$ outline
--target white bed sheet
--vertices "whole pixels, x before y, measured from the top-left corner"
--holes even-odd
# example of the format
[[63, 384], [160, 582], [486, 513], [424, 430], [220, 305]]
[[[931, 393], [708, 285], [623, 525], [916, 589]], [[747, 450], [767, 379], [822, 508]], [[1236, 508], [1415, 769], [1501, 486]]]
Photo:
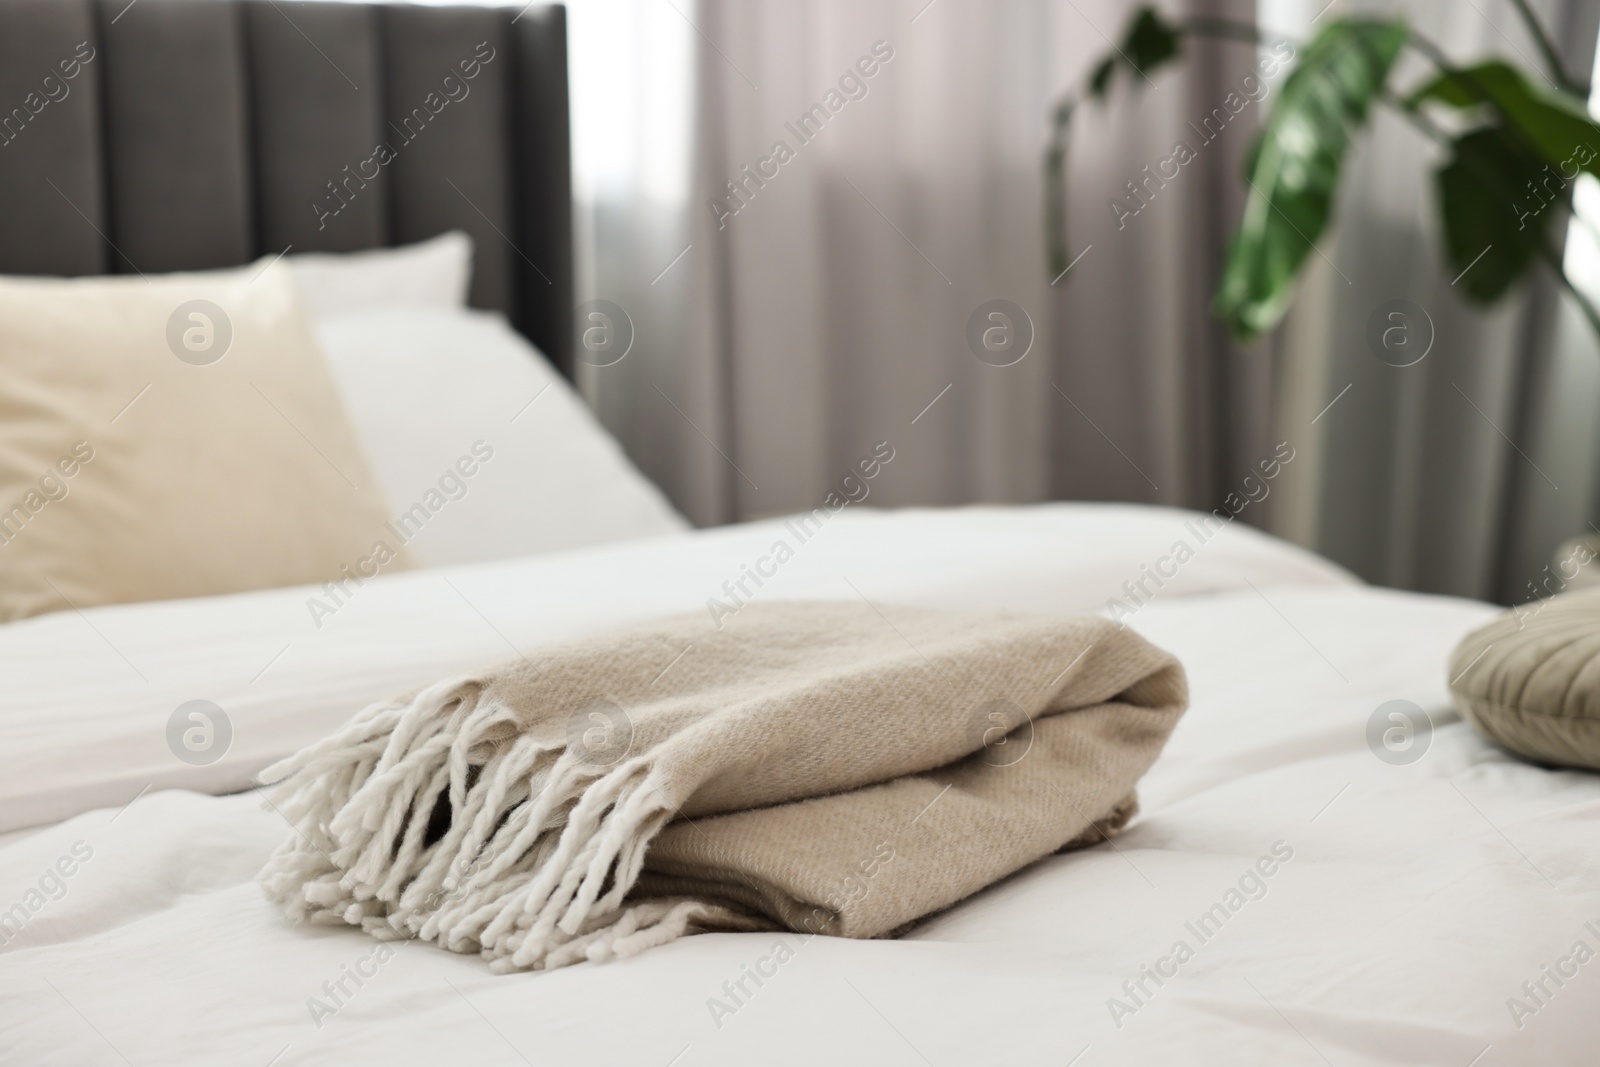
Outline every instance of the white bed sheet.
[[[287, 827], [252, 794], [221, 797], [153, 790], [126, 807], [91, 810], [0, 847], [0, 908], [19, 898], [76, 845], [94, 852], [0, 955], [0, 1062], [24, 1064], [725, 1064], [1340, 1064], [1591, 1064], [1600, 962], [1586, 961], [1517, 1026], [1507, 1005], [1582, 940], [1600, 950], [1600, 894], [1600, 782], [1592, 775], [1534, 769], [1488, 747], [1450, 713], [1442, 665], [1458, 636], [1493, 613], [1486, 605], [1360, 588], [1271, 544], [1244, 539], [1229, 571], [1218, 556], [1188, 597], [1160, 596], [1129, 623], [1181, 657], [1189, 671], [1195, 703], [1141, 788], [1145, 814], [1115, 845], [1048, 859], [890, 943], [747, 934], [695, 936], [626, 962], [496, 978], [477, 960], [410, 944], [376, 966], [373, 943], [355, 931], [289, 928], [262, 901], [252, 876]], [[951, 533], [936, 568], [938, 516], [863, 516], [856, 540], [818, 554], [817, 572], [772, 595], [828, 595], [846, 577], [875, 600], [1032, 609], [1093, 606], [1129, 551], [1139, 572], [1137, 536], [1097, 557], [1092, 535], [1060, 543], [1055, 562], [1025, 548], [1044, 529], [1090, 512], [1044, 509], [1032, 515], [974, 511], [948, 521], [992, 524], [997, 552], [975, 560], [948, 557], [978, 530]], [[478, 606], [434, 623], [440, 636], [476, 623], [531, 645], [556, 610], [567, 633], [680, 606], [707, 568], [700, 551], [724, 565], [747, 547], [748, 530], [719, 534], [736, 552], [645, 545], [568, 559], [562, 568], [450, 573]], [[1408, 767], [1377, 760], [1364, 739], [1372, 710], [1391, 698], [1415, 701], [1438, 723], [1426, 756]], [[1205, 944], [1187, 928], [1278, 843], [1294, 853]], [[1107, 1004], [1183, 938], [1194, 956], [1119, 1020]], [[780, 941], [793, 953], [733, 1013], [714, 1018], [710, 1003]], [[349, 969], [374, 970], [333, 1015], [314, 1021], [310, 1001]], [[898, 554], [875, 560], [869, 528], [898, 524]], [[419, 575], [405, 598], [437, 611]], [[311, 684], [277, 676], [291, 697]]]
[[[709, 597], [733, 605], [723, 583], [740, 580], [782, 540], [795, 552], [755, 594], [979, 605], [1039, 611], [1093, 611], [1169, 553], [1178, 538], [1197, 543], [1192, 512], [1127, 506], [1057, 504], [1029, 508], [883, 511], [847, 509], [805, 531], [794, 521], [772, 521], [575, 551], [378, 577], [339, 599], [315, 586], [60, 613], [0, 627], [0, 832], [50, 822], [90, 808], [123, 804], [146, 788], [182, 787], [214, 792], [246, 788], [260, 768], [319, 738], [367, 703], [539, 644], [673, 612], [706, 611]], [[1301, 550], [1236, 523], [1218, 530], [1161, 590], [1163, 595], [1238, 587], [1244, 577], [1261, 584], [1353, 582], [1345, 572]], [[177, 761], [167, 747], [165, 729], [174, 709], [193, 699], [211, 701], [227, 714], [234, 735], [224, 758], [197, 768]]]

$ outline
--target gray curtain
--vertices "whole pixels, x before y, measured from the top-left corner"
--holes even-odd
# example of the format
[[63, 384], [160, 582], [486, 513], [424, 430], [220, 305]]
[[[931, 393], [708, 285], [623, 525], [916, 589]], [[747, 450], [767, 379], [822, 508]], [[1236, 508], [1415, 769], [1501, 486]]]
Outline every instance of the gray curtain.
[[[1261, 464], [1294, 449], [1265, 498], [1240, 516], [1330, 556], [1373, 582], [1460, 595], [1518, 600], [1560, 540], [1587, 530], [1600, 473], [1600, 352], [1547, 277], [1485, 311], [1461, 303], [1442, 264], [1431, 182], [1435, 151], [1395, 118], [1382, 113], [1353, 149], [1332, 233], [1318, 244], [1286, 322], [1267, 340], [1235, 345], [1209, 311], [1227, 239], [1245, 201], [1239, 165], [1288, 69], [1263, 79], [1264, 48], [1203, 42], [1148, 84], [1120, 85], [1109, 105], [1080, 108], [1069, 151], [1067, 227], [1071, 272], [1052, 280], [1045, 269], [1043, 163], [1052, 104], [1109, 46], [1137, 5], [1129, 0], [871, 0], [792, 3], [709, 0], [675, 9], [604, 0], [674, 22], [694, 78], [681, 191], [667, 197], [627, 183], [595, 189], [589, 212], [583, 294], [623, 304], [634, 318], [634, 349], [619, 364], [580, 367], [584, 389], [638, 462], [701, 525], [813, 507], [881, 440], [896, 450], [867, 502], [888, 505], [1075, 499], [1147, 501], [1210, 509], [1250, 493]], [[1507, 0], [1455, 4], [1297, 0], [1171, 0], [1169, 15], [1221, 14], [1308, 42], [1321, 19], [1399, 12], [1461, 60], [1494, 52], [1537, 70], [1537, 53]], [[1382, 363], [1364, 340], [1372, 314], [1396, 298], [1424, 307], [1433, 335], [1428, 357], [1410, 368]], [[1577, 72], [1591, 69], [1600, 6], [1589, 0], [1537, 4]], [[973, 325], [1027, 326], [1033, 347], [1012, 365], [970, 341]], [[623, 35], [608, 23], [604, 37], [614, 64]], [[1170, 161], [1180, 140], [1194, 152], [1174, 173]], [[894, 54], [852, 75], [876, 47]], [[795, 126], [809, 112], [820, 130]]]
[[[1080, 106], [1068, 158], [1068, 252], [1083, 256], [1053, 288], [1058, 342], [1053, 416], [1054, 496], [1070, 499], [1137, 500], [1205, 509], [1219, 507], [1273, 450], [1269, 440], [1274, 358], [1267, 348], [1240, 349], [1209, 311], [1229, 231], [1245, 203], [1240, 163], [1288, 70], [1280, 62], [1274, 78], [1262, 78], [1258, 50], [1249, 44], [1199, 40], [1189, 45], [1184, 63], [1158, 71], [1152, 83], [1121, 81], [1108, 105]], [[1109, 47], [1100, 33], [1119, 36], [1135, 4], [1081, 4], [1082, 40], [1095, 55]], [[1250, 25], [1256, 17], [1252, 0], [1217, 0], [1174, 5], [1168, 14], [1225, 16]], [[1248, 521], [1262, 521], [1266, 509], [1252, 506], [1240, 513]], [[1187, 162], [1174, 149], [1180, 142], [1195, 153]]]
[[[1056, 90], [1053, 7], [1042, 0], [794, 3], [704, 0], [683, 10], [695, 26], [695, 151], [680, 238], [651, 240], [640, 200], [609, 208], [614, 235], [595, 293], [638, 308], [638, 353], [593, 373], [589, 388], [609, 426], [687, 514], [702, 525], [814, 507], [884, 441], [895, 457], [869, 487], [869, 505], [1037, 501], [1048, 494], [1053, 361], [1043, 234], [1041, 153], [1050, 99]], [[1009, 327], [1032, 344], [1020, 362], [978, 358], [968, 344], [968, 323], [981, 306], [999, 299], [1023, 310]]]

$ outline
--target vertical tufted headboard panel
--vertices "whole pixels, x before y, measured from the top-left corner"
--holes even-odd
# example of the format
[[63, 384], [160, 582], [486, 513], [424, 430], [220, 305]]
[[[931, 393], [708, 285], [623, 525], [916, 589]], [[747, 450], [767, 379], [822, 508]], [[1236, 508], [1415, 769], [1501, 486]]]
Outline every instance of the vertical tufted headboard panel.
[[528, 8], [231, 0], [0, 0], [0, 273], [70, 275], [216, 268], [283, 251], [348, 251], [412, 242], [456, 227], [472, 234], [477, 250], [471, 304], [500, 310], [562, 369], [570, 372], [572, 343], [571, 186], [564, 7]]

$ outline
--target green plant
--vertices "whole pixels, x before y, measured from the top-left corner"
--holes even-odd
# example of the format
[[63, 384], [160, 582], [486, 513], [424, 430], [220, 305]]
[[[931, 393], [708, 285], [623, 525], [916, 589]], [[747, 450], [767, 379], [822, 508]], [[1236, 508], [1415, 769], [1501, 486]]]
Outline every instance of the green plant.
[[[1548, 90], [1532, 84], [1522, 72], [1497, 58], [1458, 68], [1439, 49], [1400, 20], [1352, 19], [1331, 22], [1304, 47], [1245, 161], [1245, 179], [1251, 187], [1242, 219], [1230, 245], [1213, 308], [1238, 338], [1249, 339], [1273, 328], [1287, 310], [1296, 277], [1332, 219], [1334, 200], [1348, 146], [1377, 104], [1390, 108], [1448, 153], [1434, 176], [1446, 258], [1471, 301], [1485, 305], [1501, 296], [1539, 260], [1550, 266], [1600, 336], [1600, 314], [1564, 273], [1551, 203], [1558, 202], [1571, 213], [1571, 184], [1581, 171], [1600, 177], [1600, 128], [1586, 112], [1587, 84], [1566, 74], [1547, 35], [1523, 0], [1513, 2], [1537, 42], [1554, 85]], [[1136, 12], [1121, 42], [1088, 76], [1087, 96], [1104, 102], [1119, 76], [1147, 82], [1153, 71], [1180, 58], [1189, 37], [1218, 37], [1264, 43], [1254, 25], [1205, 17], [1169, 23], [1152, 7]], [[1050, 271], [1056, 277], [1069, 264], [1065, 233], [1065, 154], [1078, 95], [1072, 93], [1057, 105], [1047, 170]], [[1397, 60], [1408, 46], [1429, 64], [1432, 73], [1408, 92], [1399, 93], [1388, 84]], [[1449, 130], [1434, 116], [1450, 112]]]

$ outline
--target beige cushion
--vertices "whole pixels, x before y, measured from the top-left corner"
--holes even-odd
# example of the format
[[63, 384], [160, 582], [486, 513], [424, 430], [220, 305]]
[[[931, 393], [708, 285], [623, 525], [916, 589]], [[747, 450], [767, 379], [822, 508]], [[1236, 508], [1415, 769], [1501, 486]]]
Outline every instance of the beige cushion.
[[1453, 696], [1464, 716], [1488, 738], [1516, 755], [1544, 764], [1600, 769], [1600, 590], [1564, 594], [1539, 603], [1525, 605], [1467, 635], [1454, 651], [1449, 669]]
[[380, 541], [397, 556], [383, 570], [406, 566], [402, 546], [384, 527], [385, 506], [297, 300], [290, 271], [262, 262], [249, 268], [204, 273], [76, 279], [0, 278], [0, 622], [70, 607], [203, 595], [328, 580], [379, 569], [373, 550]]

